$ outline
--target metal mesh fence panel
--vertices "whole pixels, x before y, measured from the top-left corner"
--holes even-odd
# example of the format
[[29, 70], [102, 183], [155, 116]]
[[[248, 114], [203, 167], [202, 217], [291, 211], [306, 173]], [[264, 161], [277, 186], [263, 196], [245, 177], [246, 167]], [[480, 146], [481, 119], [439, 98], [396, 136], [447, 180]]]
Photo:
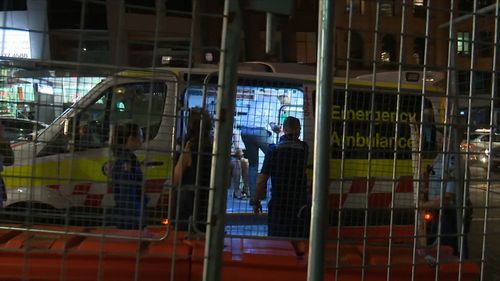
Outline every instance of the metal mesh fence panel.
[[[317, 66], [318, 10], [321, 1], [282, 1], [273, 5], [254, 1], [238, 1], [243, 12], [238, 71], [234, 73], [235, 91], [234, 116], [225, 116], [232, 108], [219, 108], [221, 56], [232, 51], [219, 47], [227, 35], [222, 31], [224, 1], [29, 0], [0, 2], [0, 166], [2, 181], [0, 219], [0, 279], [36, 280], [201, 280], [215, 251], [222, 251], [221, 279], [306, 280], [313, 242], [309, 240], [310, 225], [323, 223], [310, 214], [313, 201], [313, 160], [320, 155], [329, 155], [328, 189], [327, 219], [325, 279], [333, 280], [497, 280], [498, 171], [500, 148], [497, 84], [498, 3], [494, 1], [411, 1], [359, 0], [334, 1], [335, 31], [333, 45], [332, 107], [328, 126], [315, 127], [318, 109]], [[230, 154], [218, 159], [216, 130], [230, 118], [233, 123]], [[329, 131], [329, 151], [314, 151], [314, 134], [319, 130]], [[224, 224], [224, 247], [216, 250], [207, 240]], [[218, 192], [226, 194], [225, 216], [213, 213]], [[228, 161], [223, 181], [214, 178], [217, 161]], [[226, 20], [240, 15], [234, 10]]]

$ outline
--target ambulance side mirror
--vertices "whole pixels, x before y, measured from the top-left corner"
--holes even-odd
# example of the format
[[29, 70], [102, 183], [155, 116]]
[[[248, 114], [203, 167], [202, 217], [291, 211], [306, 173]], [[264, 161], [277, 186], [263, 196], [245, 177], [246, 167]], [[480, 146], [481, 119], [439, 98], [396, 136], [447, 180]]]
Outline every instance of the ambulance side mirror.
[[69, 118], [65, 118], [63, 122], [63, 133], [66, 137], [67, 136], [71, 135], [72, 131], [72, 120]]

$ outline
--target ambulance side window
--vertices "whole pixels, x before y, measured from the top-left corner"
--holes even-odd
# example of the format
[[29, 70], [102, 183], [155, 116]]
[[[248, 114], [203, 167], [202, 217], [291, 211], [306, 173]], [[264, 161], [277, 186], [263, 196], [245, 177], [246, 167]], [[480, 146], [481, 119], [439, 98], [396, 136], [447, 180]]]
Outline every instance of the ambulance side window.
[[107, 146], [109, 137], [109, 114], [107, 108], [109, 108], [110, 90], [108, 91], [87, 108], [79, 114], [76, 120], [76, 124], [74, 140], [74, 147], [75, 151], [80, 151], [95, 148], [99, 148]]
[[110, 124], [116, 124], [130, 122], [138, 124], [143, 130], [145, 141], [154, 139], [158, 133], [161, 124], [167, 91], [167, 87], [165, 83], [161, 81], [148, 82], [137, 83], [121, 85], [113, 89], [112, 94], [112, 100], [110, 104]]
[[86, 108], [77, 114], [75, 118], [68, 119], [68, 124], [67, 128], [61, 127], [59, 132], [52, 139], [43, 149], [39, 154], [38, 157], [74, 151], [80, 151], [92, 148], [98, 148], [106, 146], [107, 144], [109, 129], [109, 116], [107, 108], [109, 107], [108, 102], [111, 91], [109, 90], [99, 97]]

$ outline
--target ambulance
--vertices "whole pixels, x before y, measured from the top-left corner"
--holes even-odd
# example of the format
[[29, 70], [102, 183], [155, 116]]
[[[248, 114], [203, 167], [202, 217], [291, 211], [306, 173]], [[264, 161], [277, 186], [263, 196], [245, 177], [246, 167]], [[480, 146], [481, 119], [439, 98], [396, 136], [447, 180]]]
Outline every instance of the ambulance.
[[[59, 214], [63, 218], [74, 219], [78, 213], [83, 221], [89, 213], [103, 215], [114, 204], [109, 175], [112, 158], [110, 147], [111, 132], [116, 125], [125, 122], [135, 122], [142, 128], [145, 140], [141, 149], [137, 151], [145, 177], [143, 193], [148, 199], [147, 209], [158, 217], [166, 217], [170, 212], [172, 187], [170, 183], [176, 140], [184, 133], [186, 115], [190, 108], [203, 107], [215, 118], [218, 71], [215, 67], [197, 67], [193, 68], [166, 68], [144, 71], [123, 71], [100, 82], [82, 98], [64, 112], [47, 128], [37, 133], [32, 140], [14, 144], [15, 164], [4, 168], [3, 175], [8, 192], [5, 210], [32, 215], [46, 212]], [[434, 149], [433, 134], [440, 115], [439, 109], [443, 93], [435, 84], [443, 79], [442, 73], [402, 71], [364, 75], [353, 78], [334, 78], [333, 102], [331, 115], [332, 127], [323, 129], [331, 130], [331, 156], [330, 211], [352, 210], [352, 218], [343, 218], [345, 223], [371, 209], [375, 223], [387, 222], [392, 207], [410, 212], [403, 219], [411, 219], [414, 206], [414, 173], [415, 151], [425, 161], [430, 160]], [[300, 119], [303, 126], [301, 138], [313, 148], [315, 102], [316, 96], [314, 69], [290, 64], [249, 63], [239, 68], [234, 126], [235, 135], [252, 118], [273, 118], [280, 125], [286, 116], [294, 116]], [[275, 105], [259, 104], [262, 96], [275, 99], [279, 105], [276, 113]], [[417, 140], [411, 135], [410, 124], [418, 125], [420, 135]], [[78, 143], [84, 125], [87, 141], [84, 146]], [[261, 116], [250, 116], [253, 106], [263, 109]], [[280, 104], [277, 98], [287, 96]], [[260, 166], [264, 155], [260, 153]]]

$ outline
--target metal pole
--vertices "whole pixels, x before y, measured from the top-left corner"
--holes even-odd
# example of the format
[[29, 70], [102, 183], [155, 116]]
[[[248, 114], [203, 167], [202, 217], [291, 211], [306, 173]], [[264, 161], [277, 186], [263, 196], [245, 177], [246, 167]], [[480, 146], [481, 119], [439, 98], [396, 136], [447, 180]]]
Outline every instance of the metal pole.
[[[465, 168], [462, 164], [463, 162], [461, 157], [459, 148], [461, 139], [462, 139], [461, 129], [457, 128], [459, 122], [458, 118], [459, 106], [457, 83], [456, 54], [456, 44], [457, 40], [454, 22], [449, 27], [449, 35], [450, 39], [449, 50], [449, 56], [448, 60], [450, 69], [449, 74], [448, 101], [447, 105], [449, 114], [449, 121], [452, 126], [448, 132], [445, 131], [445, 137], [447, 133], [449, 137], [446, 141], [445, 147], [447, 146], [449, 152], [449, 156], [455, 156], [456, 166], [453, 176], [455, 180], [457, 188], [455, 195], [455, 201], [457, 216], [457, 230], [460, 235], [462, 227], [462, 207], [464, 202], [463, 193], [463, 188], [467, 189], [468, 187], [464, 187], [464, 180]], [[447, 170], [449, 159], [445, 154], [445, 170]], [[470, 86], [470, 91], [472, 91], [473, 76], [471, 71]], [[457, 237], [460, 242], [462, 237]], [[453, 6], [454, 1], [450, 2]], [[459, 246], [460, 252], [462, 250]]]
[[320, 129], [323, 128], [331, 128], [332, 86], [332, 60], [333, 20], [334, 8], [333, 1], [327, 0], [320, 0], [319, 11], [319, 21], [318, 28], [319, 34], [317, 64], [317, 80], [316, 84], [317, 92], [315, 122], [313, 186], [311, 218], [311, 227], [309, 245], [309, 259], [307, 276], [308, 280], [324, 280], [325, 247], [327, 224], [327, 202], [329, 182], [330, 142], [331, 129]]
[[242, 16], [239, 4], [239, 0], [225, 0], [221, 47], [221, 53], [217, 97], [215, 132], [213, 151], [208, 213], [208, 225], [206, 235], [205, 252], [203, 274], [203, 281], [215, 281], [220, 280], [220, 276], [224, 243], [224, 233], [227, 192], [227, 188], [229, 184], [228, 172], [235, 107], [236, 87], [236, 75], [240, 44], [240, 34], [242, 26]]
[[274, 16], [272, 13], [268, 12], [267, 14], [266, 12], [266, 49], [265, 47], [266, 54], [270, 55], [274, 54], [274, 39], [275, 25]]

